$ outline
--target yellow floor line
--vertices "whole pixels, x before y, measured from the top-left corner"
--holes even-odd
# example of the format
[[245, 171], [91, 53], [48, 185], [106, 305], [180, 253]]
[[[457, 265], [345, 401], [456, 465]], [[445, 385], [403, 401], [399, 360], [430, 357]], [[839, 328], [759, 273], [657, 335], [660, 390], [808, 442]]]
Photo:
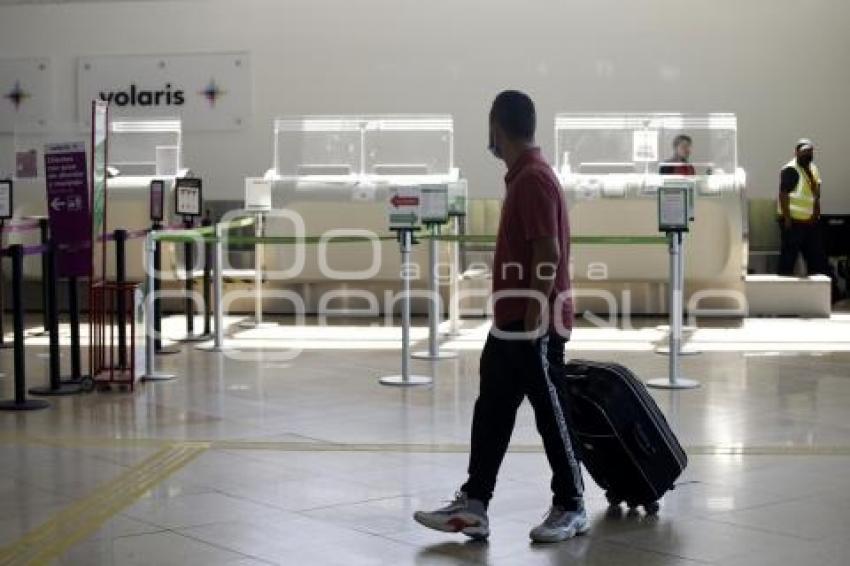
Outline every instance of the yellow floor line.
[[184, 442], [164, 447], [137, 465], [97, 489], [93, 493], [64, 509], [48, 521], [27, 534], [16, 542], [0, 550], [0, 565], [45, 564], [60, 556], [78, 542], [92, 535], [108, 520], [209, 448], [207, 443]]
[[[392, 452], [431, 453], [467, 453], [470, 445], [463, 443], [344, 443], [307, 441], [220, 440], [209, 439], [196, 442], [212, 449], [235, 450], [264, 450], [298, 452]], [[850, 456], [850, 446], [833, 445], [691, 445], [685, 447], [686, 452], [693, 455], [797, 456]], [[174, 439], [86, 437], [51, 437], [0, 435], [0, 443], [40, 445], [68, 448], [118, 448], [135, 447], [156, 449], [164, 447], [184, 444], [190, 441]], [[536, 453], [544, 451], [541, 444], [514, 444], [508, 450], [517, 453]]]

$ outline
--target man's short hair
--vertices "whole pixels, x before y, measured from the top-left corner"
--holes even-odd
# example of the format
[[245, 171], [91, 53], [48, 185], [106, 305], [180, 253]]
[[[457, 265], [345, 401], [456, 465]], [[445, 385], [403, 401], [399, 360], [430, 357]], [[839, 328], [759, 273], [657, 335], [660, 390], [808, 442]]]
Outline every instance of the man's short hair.
[[493, 102], [490, 113], [490, 119], [500, 126], [511, 139], [530, 141], [534, 139], [536, 128], [536, 113], [534, 104], [530, 97], [524, 93], [513, 90], [507, 90], [500, 93]]
[[673, 148], [677, 148], [681, 143], [686, 142], [692, 145], [692, 139], [689, 135], [685, 134], [678, 134], [674, 139], [673, 144]]

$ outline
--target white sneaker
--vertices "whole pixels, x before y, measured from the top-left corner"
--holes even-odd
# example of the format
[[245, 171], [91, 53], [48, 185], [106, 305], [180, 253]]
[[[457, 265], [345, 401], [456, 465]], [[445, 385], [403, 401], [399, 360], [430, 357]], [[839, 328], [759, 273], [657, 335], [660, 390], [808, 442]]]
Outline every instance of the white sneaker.
[[577, 511], [569, 511], [560, 506], [554, 505], [550, 509], [543, 523], [533, 529], [530, 533], [531, 540], [538, 543], [554, 543], [563, 541], [578, 535], [586, 534], [589, 530], [588, 518], [584, 509]]
[[479, 541], [485, 539], [489, 536], [489, 524], [485, 505], [481, 501], [468, 498], [464, 492], [457, 492], [454, 500], [449, 505], [431, 512], [420, 511], [414, 512], [414, 520], [424, 526], [442, 532], [461, 533]]

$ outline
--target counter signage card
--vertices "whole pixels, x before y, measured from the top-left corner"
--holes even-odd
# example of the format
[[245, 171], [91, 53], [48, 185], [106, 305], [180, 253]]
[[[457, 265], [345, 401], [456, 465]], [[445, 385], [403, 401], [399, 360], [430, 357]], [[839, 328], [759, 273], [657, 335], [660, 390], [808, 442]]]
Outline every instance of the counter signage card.
[[682, 185], [665, 185], [658, 188], [658, 209], [659, 231], [666, 232], [675, 232], [688, 231], [689, 215], [689, 192], [687, 187]]
[[191, 217], [196, 217], [201, 215], [202, 201], [202, 186], [201, 179], [197, 178], [182, 178], [176, 180], [175, 195], [175, 212], [178, 216]]
[[150, 184], [150, 220], [153, 222], [159, 222], [163, 220], [164, 214], [164, 180], [152, 180]]
[[388, 224], [390, 229], [415, 228], [419, 223], [420, 195], [420, 190], [418, 186], [391, 187], [388, 192], [387, 206]]
[[423, 224], [445, 224], [448, 220], [449, 211], [448, 194], [448, 184], [434, 184], [420, 186], [420, 219]]
[[13, 213], [13, 182], [10, 180], [0, 180], [0, 220], [7, 220], [11, 218]]
[[261, 178], [245, 178], [245, 206], [246, 210], [263, 212], [270, 211], [272, 207], [271, 186], [271, 181]]
[[56, 268], [58, 277], [84, 277], [90, 275], [92, 234], [89, 205], [88, 174], [85, 142], [71, 142], [46, 145], [44, 150], [47, 203], [50, 232], [54, 241], [63, 243], [67, 247], [57, 254]]
[[448, 190], [449, 196], [448, 210], [449, 216], [466, 216], [467, 212], [468, 185], [466, 179], [461, 179], [453, 183], [449, 184]]
[[633, 162], [657, 162], [659, 159], [658, 142], [658, 130], [636, 130], [633, 134]]

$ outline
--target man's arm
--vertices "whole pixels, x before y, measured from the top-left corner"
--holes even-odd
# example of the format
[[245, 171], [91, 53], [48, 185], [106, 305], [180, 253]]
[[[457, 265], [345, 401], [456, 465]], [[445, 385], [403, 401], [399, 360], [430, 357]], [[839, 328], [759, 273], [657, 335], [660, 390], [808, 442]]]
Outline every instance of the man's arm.
[[788, 167], [782, 170], [781, 174], [779, 198], [781, 212], [784, 226], [787, 228], [791, 226], [792, 222], [790, 207], [790, 193], [794, 191], [799, 181], [799, 174], [792, 167]]
[[[530, 290], [538, 297], [537, 293], [547, 298], [547, 303], [554, 287], [557, 270], [561, 256], [559, 242], [556, 237], [544, 237], [532, 240], [532, 255], [530, 281]], [[540, 329], [541, 323], [541, 302], [532, 297], [528, 302], [524, 323], [525, 330], [542, 332], [546, 329]]]

